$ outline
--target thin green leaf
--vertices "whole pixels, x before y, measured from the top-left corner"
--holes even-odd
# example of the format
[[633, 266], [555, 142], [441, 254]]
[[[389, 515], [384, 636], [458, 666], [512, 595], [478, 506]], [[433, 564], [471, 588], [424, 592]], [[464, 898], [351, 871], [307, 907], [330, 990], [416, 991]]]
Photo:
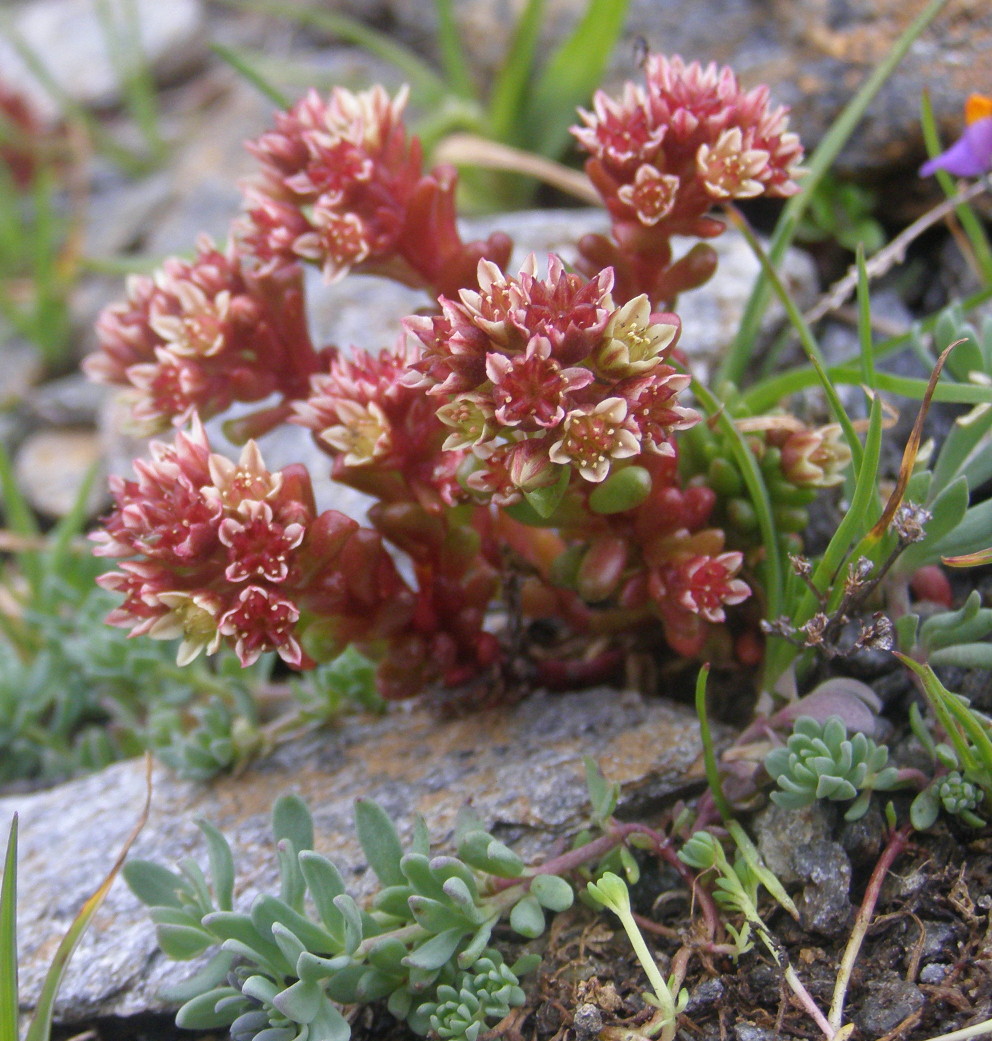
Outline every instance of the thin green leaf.
[[496, 74], [490, 93], [487, 106], [490, 127], [495, 140], [511, 143], [519, 138], [518, 118], [526, 103], [526, 94], [532, 79], [546, 0], [528, 0], [527, 5], [519, 17], [515, 26], [512, 39], [506, 49], [503, 62]]
[[477, 96], [471, 68], [466, 59], [466, 49], [460, 35], [455, 17], [453, 0], [434, 0], [435, 11], [438, 21], [437, 34], [436, 39], [442, 66], [449, 89], [454, 93], [471, 100]]
[[90, 493], [96, 479], [101, 470], [101, 464], [97, 462], [89, 467], [80, 485], [69, 512], [62, 517], [48, 534], [48, 569], [54, 574], [63, 574], [76, 553], [72, 543], [84, 532], [90, 512]]
[[858, 313], [858, 330], [860, 349], [861, 370], [863, 383], [872, 390], [876, 389], [874, 347], [874, 341], [871, 318], [871, 309], [870, 290], [863, 246], [859, 243], [856, 252], [856, 263], [858, 276], [857, 291]]
[[598, 822], [605, 822], [614, 812], [619, 797], [620, 789], [619, 784], [608, 782], [595, 761], [591, 756], [585, 756], [584, 761], [585, 776], [587, 791], [589, 796], [592, 816]]
[[734, 206], [725, 206], [725, 211], [734, 225], [742, 234], [761, 265], [763, 274], [782, 305], [799, 338], [803, 349], [818, 379], [834, 418], [841, 426], [852, 455], [855, 473], [861, 466], [862, 447], [851, 420], [826, 372], [826, 364], [819, 346], [809, 326], [764, 249], [746, 221]]
[[952, 343], [942, 352], [935, 365], [903, 453], [895, 487], [887, 500], [880, 517], [870, 533], [870, 537], [877, 540], [885, 536], [897, 511], [903, 500], [906, 488], [912, 477], [922, 439], [923, 425], [944, 364], [957, 343]]
[[776, 524], [767, 487], [756, 458], [732, 420], [711, 392], [697, 380], [692, 380], [693, 393], [710, 416], [714, 417], [724, 436], [740, 472], [755, 512], [764, 550], [764, 586], [767, 604], [767, 617], [777, 618], [783, 611], [785, 582]]
[[280, 109], [288, 109], [291, 104], [291, 100], [262, 75], [256, 67], [250, 63], [245, 56], [230, 48], [214, 42], [210, 48], [213, 53], [230, 66], [247, 82], [253, 86], [265, 97]]
[[108, 0], [96, 0], [96, 13], [99, 20], [107, 54], [115, 73], [124, 103], [134, 123], [140, 131], [150, 155], [158, 159], [163, 157], [165, 143], [160, 133], [155, 84], [147, 57], [143, 52], [139, 20], [135, 0], [126, 0], [112, 5]]
[[[953, 424], [942, 444], [932, 471], [934, 488], [940, 489], [949, 484], [965, 466], [969, 458], [992, 427], [992, 408], [982, 416], [977, 417], [966, 425], [957, 421]], [[978, 483], [969, 476], [969, 486], [977, 487]], [[983, 457], [992, 456], [992, 453], [984, 452]]]
[[[870, 528], [870, 523], [879, 510], [877, 499], [877, 478], [882, 436], [882, 408], [880, 398], [872, 402], [861, 467], [858, 474], [849, 509], [834, 534], [812, 576], [812, 584], [819, 589], [834, 589], [837, 596], [843, 593], [842, 584], [834, 585], [834, 580], [853, 545], [861, 540]], [[807, 588], [792, 618], [793, 626], [798, 627], [809, 621], [817, 607], [812, 591]]]
[[18, 978], [16, 920], [17, 843], [18, 817], [15, 812], [11, 821], [5, 853], [3, 873], [0, 883], [0, 965], [0, 1036], [0, 1041], [18, 1041]]
[[577, 26], [550, 57], [537, 81], [528, 93], [526, 107], [520, 116], [521, 135], [516, 143], [527, 149], [552, 158], [560, 154], [568, 138], [568, 128], [575, 118], [575, 108], [587, 101], [601, 81], [614, 47], [621, 34], [626, 19], [629, 0], [590, 0]]

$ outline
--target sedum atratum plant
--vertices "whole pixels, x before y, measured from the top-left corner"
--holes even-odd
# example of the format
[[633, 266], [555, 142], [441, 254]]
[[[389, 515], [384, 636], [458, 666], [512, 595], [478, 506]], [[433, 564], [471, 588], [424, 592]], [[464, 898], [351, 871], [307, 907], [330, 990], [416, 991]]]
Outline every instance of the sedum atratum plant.
[[[691, 380], [673, 307], [679, 292], [701, 285], [714, 272], [715, 252], [705, 241], [724, 229], [709, 211], [723, 201], [795, 193], [802, 151], [782, 109], [770, 106], [766, 87], [743, 92], [730, 70], [651, 55], [643, 87], [628, 84], [618, 98], [599, 93], [572, 133], [589, 156], [586, 168], [611, 217], [611, 234], [581, 237], [574, 271], [555, 255], [507, 272], [511, 243], [502, 233], [466, 244], [456, 228], [452, 168], [423, 169], [420, 148], [402, 126], [405, 92], [307, 94], [250, 147], [260, 170], [245, 187], [245, 208], [224, 250], [203, 238], [193, 260], [170, 259], [154, 277], [133, 277], [125, 301], [106, 310], [99, 323], [101, 349], [85, 363], [90, 377], [127, 388], [134, 426], [148, 435], [175, 430], [171, 441], [156, 442], [132, 479], [113, 479], [115, 507], [96, 536], [97, 553], [120, 561], [99, 583], [124, 598], [109, 620], [137, 635], [180, 639], [180, 662], [232, 645], [244, 666], [271, 650], [296, 669], [308, 669], [351, 646], [375, 660], [380, 693], [401, 699], [434, 684], [458, 685], [479, 677], [562, 685], [609, 675], [620, 664], [620, 632], [683, 655], [754, 664], [760, 651], [760, 546], [754, 527], [733, 524], [717, 446], [681, 452], [683, 434], [704, 424], [685, 396]], [[354, 272], [376, 274], [424, 290], [425, 311], [407, 319], [398, 343], [344, 349], [312, 343], [304, 317], [304, 267], [315, 264], [332, 283]], [[817, 429], [780, 416], [747, 434], [769, 483], [793, 513], [841, 478], [851, 453], [834, 426]], [[366, 526], [334, 509], [317, 511], [313, 484], [328, 477], [296, 465], [270, 470], [255, 439], [284, 422], [305, 426], [328, 458], [329, 477], [374, 497]], [[578, 661], [549, 650], [522, 665], [518, 623], [502, 634], [488, 621], [501, 603], [515, 620], [554, 619], [560, 631], [602, 649]], [[239, 403], [259, 406], [225, 428], [244, 447], [237, 463], [213, 450], [202, 423]], [[672, 236], [699, 240], [684, 256], [674, 259]], [[413, 567], [401, 572], [393, 552], [405, 553]]]

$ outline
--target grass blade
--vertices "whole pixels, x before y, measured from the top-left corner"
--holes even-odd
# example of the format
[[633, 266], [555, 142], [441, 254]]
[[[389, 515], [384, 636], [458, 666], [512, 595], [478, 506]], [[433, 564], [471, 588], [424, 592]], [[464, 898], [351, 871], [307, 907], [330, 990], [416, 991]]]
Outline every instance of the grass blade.
[[513, 37], [506, 51], [504, 62], [498, 71], [491, 90], [488, 103], [489, 120], [493, 135], [497, 140], [519, 145], [522, 129], [518, 117], [525, 105], [526, 90], [531, 83], [546, 0], [528, 0], [527, 6], [521, 14], [514, 29]]
[[0, 964], [0, 1041], [18, 1041], [18, 982], [16, 924], [16, 885], [18, 816], [14, 814], [9, 831], [0, 890]]
[[550, 57], [528, 97], [526, 106], [520, 116], [522, 135], [518, 145], [552, 158], [559, 156], [568, 139], [568, 128], [575, 119], [575, 107], [588, 100], [601, 81], [608, 61], [619, 38], [626, 20], [629, 0], [589, 0], [585, 12], [577, 26]]
[[876, 387], [876, 381], [873, 333], [871, 323], [871, 310], [870, 291], [863, 247], [859, 244], [856, 253], [856, 262], [858, 278], [857, 286], [859, 354], [863, 384], [874, 391]]
[[[32, 540], [40, 535], [40, 529], [28, 504], [18, 486], [12, 463], [6, 452], [0, 446], [0, 500], [7, 526], [15, 534]], [[23, 551], [19, 556], [18, 563], [32, 591], [36, 596], [40, 595], [43, 572], [43, 566], [39, 551], [31, 549]]]
[[246, 58], [230, 48], [220, 44], [214, 43], [210, 48], [212, 52], [229, 65], [244, 79], [253, 86], [266, 98], [280, 109], [288, 109], [292, 103], [290, 99], [267, 80]]
[[166, 146], [160, 132], [155, 84], [147, 57], [143, 52], [139, 18], [135, 0], [127, 0], [118, 7], [119, 19], [108, 0], [96, 0], [96, 12], [110, 61], [118, 81], [125, 106], [143, 138], [150, 155], [157, 161], [164, 159]]
[[879, 540], [885, 535], [902, 501], [914, 467], [922, 439], [923, 425], [940, 375], [946, 361], [951, 352], [961, 341], [955, 341], [942, 352], [932, 373], [922, 402], [905, 448], [901, 462], [896, 485], [884, 507], [882, 514], [868, 535], [869, 540]]
[[[824, 552], [811, 577], [811, 585], [820, 591], [833, 588], [836, 599], [843, 595], [843, 583], [835, 581], [846, 558], [850, 555], [851, 547], [862, 539], [870, 524], [870, 519], [880, 508], [877, 503], [877, 474], [881, 449], [883, 412], [881, 399], [876, 397], [872, 400], [868, 429], [864, 445], [862, 463], [858, 471], [850, 506]], [[766, 684], [770, 679], [769, 687], [781, 675], [800, 651], [783, 639], [769, 645], [766, 663]], [[810, 620], [819, 606], [810, 588], [804, 588], [799, 597], [799, 602], [791, 617], [791, 626], [797, 629]], [[770, 610], [766, 617], [776, 618]]]
[[438, 20], [437, 41], [442, 67], [450, 90], [457, 95], [469, 99], [474, 99], [477, 95], [470, 67], [465, 57], [466, 51], [459, 33], [454, 14], [453, 0], [434, 0], [436, 16]]

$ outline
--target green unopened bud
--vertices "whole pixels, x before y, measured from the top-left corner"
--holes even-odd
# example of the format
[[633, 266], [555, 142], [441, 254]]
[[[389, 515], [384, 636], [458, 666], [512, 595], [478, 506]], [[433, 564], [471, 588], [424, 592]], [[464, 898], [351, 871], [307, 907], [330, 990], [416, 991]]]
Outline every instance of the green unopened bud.
[[650, 473], [643, 467], [632, 465], [613, 471], [605, 481], [595, 487], [588, 499], [590, 509], [596, 513], [604, 515], [618, 513], [635, 508], [643, 503], [650, 493], [652, 486]]
[[758, 527], [757, 514], [752, 504], [747, 499], [734, 498], [726, 505], [728, 521], [733, 528], [745, 533], [756, 531]]
[[707, 484], [721, 496], [739, 496], [743, 490], [743, 482], [739, 471], [735, 465], [724, 457], [720, 456], [712, 460], [709, 466], [707, 474]]

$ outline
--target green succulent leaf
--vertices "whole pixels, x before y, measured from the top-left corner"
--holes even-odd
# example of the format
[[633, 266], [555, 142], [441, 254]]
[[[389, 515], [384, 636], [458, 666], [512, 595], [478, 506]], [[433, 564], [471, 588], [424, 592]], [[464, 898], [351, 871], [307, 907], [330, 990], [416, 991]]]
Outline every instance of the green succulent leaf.
[[314, 845], [313, 821], [307, 805], [302, 798], [294, 794], [282, 795], [275, 803], [272, 812], [272, 831], [277, 842], [284, 839], [289, 841], [297, 853], [312, 849]]
[[271, 1000], [274, 1007], [288, 1018], [299, 1024], [309, 1024], [317, 1015], [324, 1000], [323, 992], [317, 984], [300, 980], [274, 996]]
[[227, 841], [217, 828], [208, 821], [200, 819], [196, 823], [206, 839], [214, 897], [217, 907], [222, 910], [231, 910], [233, 906], [234, 880], [235, 870], [232, 852]]
[[462, 927], [466, 924], [464, 915], [461, 909], [452, 906], [448, 903], [414, 895], [409, 899], [409, 905], [414, 918], [418, 924], [430, 933], [438, 933], [454, 927]]
[[345, 893], [346, 887], [339, 871], [335, 865], [324, 857], [311, 850], [304, 850], [299, 855], [300, 868], [306, 883], [308, 891], [323, 925], [337, 939], [343, 939], [344, 921], [343, 915], [334, 902], [335, 898]]
[[521, 935], [531, 939], [541, 935], [545, 927], [545, 918], [541, 905], [536, 896], [528, 893], [517, 902], [510, 911], [510, 925], [513, 930]]
[[614, 471], [600, 484], [595, 487], [588, 497], [589, 508], [595, 513], [606, 515], [628, 511], [642, 504], [650, 494], [652, 487], [652, 480], [649, 472], [643, 467], [632, 465]]
[[176, 1025], [184, 1029], [199, 1030], [210, 1030], [227, 1026], [234, 1020], [236, 1013], [217, 1009], [218, 1004], [226, 999], [241, 999], [241, 994], [229, 986], [214, 988], [186, 1002], [179, 1010], [176, 1016]]
[[159, 924], [156, 929], [156, 935], [160, 947], [167, 956], [175, 960], [190, 960], [217, 942], [200, 927], [177, 924]]
[[122, 870], [122, 875], [126, 883], [137, 898], [150, 907], [167, 907], [180, 908], [182, 904], [178, 894], [188, 889], [186, 882], [182, 877], [158, 864], [146, 860], [134, 859], [128, 861]]
[[371, 868], [381, 883], [386, 886], [400, 886], [406, 882], [402, 867], [403, 850], [393, 822], [382, 807], [372, 800], [360, 799], [355, 802], [355, 820], [359, 841]]
[[574, 899], [574, 893], [569, 883], [559, 876], [543, 874], [539, 874], [531, 880], [530, 892], [537, 899], [541, 906], [553, 912], [561, 912], [571, 907]]
[[437, 900], [443, 899], [444, 895], [443, 886], [443, 880], [437, 878], [431, 867], [431, 859], [424, 853], [408, 853], [401, 859], [401, 869], [404, 875], [416, 893]]
[[619, 797], [620, 785], [607, 781], [592, 758], [587, 756], [584, 761], [586, 785], [591, 805], [592, 818], [599, 823], [605, 821], [613, 814]]
[[454, 926], [443, 931], [432, 937], [414, 949], [405, 959], [406, 964], [412, 967], [429, 970], [439, 969], [451, 959], [465, 933], [464, 927]]
[[341, 894], [334, 898], [334, 905], [342, 915], [344, 923], [344, 950], [351, 955], [363, 940], [364, 926], [361, 912], [357, 904], [349, 894]]
[[470, 831], [463, 836], [458, 848], [459, 857], [472, 866], [500, 877], [515, 878], [521, 876], [525, 866], [519, 856], [503, 844], [484, 831]]

